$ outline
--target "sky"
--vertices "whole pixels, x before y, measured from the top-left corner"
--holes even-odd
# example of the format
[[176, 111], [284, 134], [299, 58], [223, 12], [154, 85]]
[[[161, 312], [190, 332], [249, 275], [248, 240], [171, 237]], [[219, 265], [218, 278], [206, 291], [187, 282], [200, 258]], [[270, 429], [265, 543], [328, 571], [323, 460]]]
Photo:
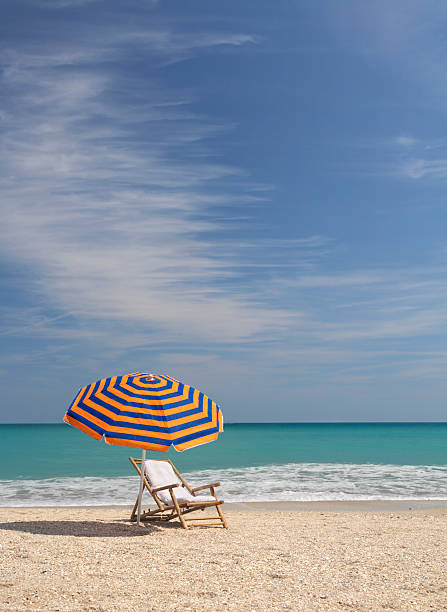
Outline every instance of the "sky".
[[0, 24], [0, 292], [0, 422], [59, 422], [80, 387], [101, 378], [138, 371], [167, 374], [202, 390], [221, 406], [226, 422], [297, 421], [446, 421], [447, 389], [447, 226], [446, 222], [447, 148], [447, 5], [431, 0], [277, 0], [217, 1], [211, 0], [2, 0]]

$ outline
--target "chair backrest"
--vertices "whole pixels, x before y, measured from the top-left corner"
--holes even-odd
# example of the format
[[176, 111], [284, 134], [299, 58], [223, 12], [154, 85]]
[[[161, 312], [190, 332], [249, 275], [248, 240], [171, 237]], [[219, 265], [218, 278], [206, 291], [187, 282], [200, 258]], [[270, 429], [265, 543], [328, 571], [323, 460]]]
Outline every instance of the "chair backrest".
[[[144, 471], [146, 478], [150, 485], [151, 489], [156, 489], [156, 488], [172, 484], [177, 484], [181, 486], [175, 488], [175, 497], [181, 503], [195, 500], [186, 482], [179, 476], [174, 467], [169, 460], [146, 460], [144, 463]], [[153, 494], [153, 496], [159, 499], [164, 505], [170, 505], [173, 503], [170, 491], [166, 490]]]
[[172, 465], [169, 461], [161, 460], [146, 460], [144, 463], [144, 469], [145, 475], [152, 489], [172, 484], [183, 484], [175, 472]]

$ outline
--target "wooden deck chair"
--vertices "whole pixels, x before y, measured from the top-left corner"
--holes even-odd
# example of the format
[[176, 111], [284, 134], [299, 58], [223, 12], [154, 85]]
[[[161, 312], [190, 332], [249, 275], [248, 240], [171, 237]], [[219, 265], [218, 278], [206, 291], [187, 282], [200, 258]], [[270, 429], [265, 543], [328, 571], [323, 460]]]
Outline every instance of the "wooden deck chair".
[[[151, 520], [168, 521], [178, 518], [183, 528], [187, 529], [191, 526], [222, 526], [227, 529], [227, 524], [221, 508], [223, 501], [218, 499], [215, 493], [215, 488], [221, 486], [219, 482], [192, 488], [186, 482], [170, 460], [151, 460], [144, 461], [144, 472], [143, 485], [152, 497], [156, 505], [155, 509], [149, 509], [141, 513], [141, 520]], [[199, 510], [213, 507], [217, 510], [217, 516], [207, 516], [199, 518], [183, 518], [187, 514]], [[141, 459], [129, 457], [131, 463], [141, 477]], [[131, 515], [132, 522], [136, 520], [138, 497]], [[197, 495], [198, 491], [210, 489], [211, 495]]]

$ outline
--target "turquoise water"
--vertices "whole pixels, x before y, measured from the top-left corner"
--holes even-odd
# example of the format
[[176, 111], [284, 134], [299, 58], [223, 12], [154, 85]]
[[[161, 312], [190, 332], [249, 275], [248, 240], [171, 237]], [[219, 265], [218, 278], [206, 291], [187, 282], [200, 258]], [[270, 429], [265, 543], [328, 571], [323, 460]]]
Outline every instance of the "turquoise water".
[[[219, 477], [225, 483], [227, 499], [349, 499], [406, 498], [447, 499], [447, 423], [327, 424], [228, 424], [218, 441], [184, 452], [150, 453], [156, 457], [170, 457], [181, 471], [196, 479]], [[130, 503], [135, 487], [135, 479], [128, 459], [129, 455], [140, 456], [141, 450], [106, 445], [65, 424], [55, 425], [0, 425], [0, 505], [41, 505], [47, 502], [61, 503], [59, 490], [63, 488], [65, 492], [62, 502], [97, 503], [112, 494], [121, 503]]]
[[[230, 468], [293, 463], [331, 463], [421, 465], [447, 465], [447, 423], [399, 424], [294, 424], [227, 424], [224, 432], [217, 441], [185, 452], [152, 453], [156, 456], [168, 456], [183, 470], [189, 471], [203, 469]], [[0, 479], [38, 479], [59, 476], [123, 476], [129, 474], [130, 466], [127, 458], [131, 455], [140, 456], [141, 450], [106, 445], [65, 424], [51, 425], [0, 425]]]

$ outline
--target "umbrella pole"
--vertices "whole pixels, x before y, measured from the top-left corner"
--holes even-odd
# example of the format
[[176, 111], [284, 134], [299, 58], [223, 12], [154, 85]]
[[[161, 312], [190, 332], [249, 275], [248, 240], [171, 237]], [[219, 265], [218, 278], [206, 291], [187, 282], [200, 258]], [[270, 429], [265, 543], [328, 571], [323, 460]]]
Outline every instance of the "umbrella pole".
[[144, 484], [144, 462], [146, 458], [146, 449], [143, 449], [142, 451], [141, 468], [140, 472], [141, 470], [140, 486], [138, 499], [137, 520], [137, 526], [140, 526], [141, 506], [142, 500], [142, 496]]

